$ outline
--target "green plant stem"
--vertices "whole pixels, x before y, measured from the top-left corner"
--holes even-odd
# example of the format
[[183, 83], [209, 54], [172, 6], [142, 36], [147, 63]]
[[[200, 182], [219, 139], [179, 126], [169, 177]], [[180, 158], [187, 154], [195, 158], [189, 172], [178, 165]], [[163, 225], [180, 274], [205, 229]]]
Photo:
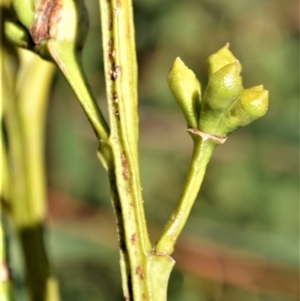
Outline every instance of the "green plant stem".
[[[11, 165], [10, 176], [11, 180], [10, 195], [11, 199], [9, 203], [13, 204], [15, 200], [26, 200], [27, 198], [26, 185], [24, 180], [26, 175], [25, 166], [25, 157], [24, 138], [22, 132], [22, 126], [20, 120], [20, 114], [19, 109], [17, 106], [13, 91], [15, 90], [15, 84], [12, 79], [11, 70], [11, 66], [9, 61], [11, 58], [5, 49], [2, 47], [1, 52], [3, 59], [3, 82], [5, 87], [6, 93], [4, 100], [5, 115], [3, 116], [9, 139], [9, 148], [8, 159]], [[16, 228], [21, 227], [30, 223], [30, 218], [23, 211], [22, 206], [12, 206], [12, 212], [13, 218], [16, 222]]]
[[0, 204], [2, 208], [3, 211], [3, 209], [7, 209], [9, 208], [10, 190], [10, 178], [8, 162], [7, 150], [5, 146], [4, 136], [3, 133], [3, 129], [1, 129], [0, 132], [0, 160], [1, 164], [0, 183], [1, 183], [0, 190]]
[[194, 147], [191, 162], [185, 184], [180, 199], [172, 213], [162, 233], [157, 242], [155, 249], [156, 253], [166, 254], [171, 255], [174, 249], [174, 246], [186, 222], [192, 207], [197, 196], [205, 174], [206, 168], [213, 151], [217, 144], [215, 140], [211, 139], [204, 140], [200, 137], [194, 137]]
[[76, 95], [90, 122], [95, 132], [99, 139], [106, 140], [109, 134], [109, 128], [98, 105], [96, 100], [93, 96], [87, 82], [86, 78], [85, 73], [82, 67], [80, 53], [75, 50], [73, 43], [67, 41], [63, 41], [49, 40], [47, 46], [51, 55], [53, 59], [56, 63], [69, 84]]
[[[46, 217], [46, 195], [44, 161], [44, 142], [45, 120], [45, 113], [48, 96], [54, 70], [54, 66], [42, 60], [37, 56], [26, 51], [21, 51], [22, 67], [19, 73], [17, 91], [17, 96], [24, 140], [26, 152], [25, 167], [26, 173], [25, 177], [27, 189], [28, 199], [25, 204], [27, 212], [30, 217], [30, 225], [23, 227], [19, 230], [23, 250], [25, 257], [25, 265], [30, 296], [32, 300], [47, 300], [55, 301], [59, 300], [59, 295], [56, 281], [52, 274], [44, 240], [44, 225]], [[34, 82], [35, 89], [31, 89]]]
[[125, 298], [131, 300], [133, 293], [132, 288], [130, 284], [131, 280], [131, 272], [130, 268], [129, 255], [127, 251], [126, 243], [126, 239], [124, 225], [125, 222], [122, 213], [122, 209], [119, 195], [117, 187], [116, 179], [114, 169], [112, 164], [108, 170], [108, 174], [110, 185], [110, 189], [111, 201], [114, 211], [117, 229], [119, 249], [121, 272], [122, 286], [123, 290], [123, 294]]
[[[108, 2], [104, 0], [100, 1], [103, 44], [108, 107], [111, 130], [109, 141], [112, 151], [114, 163], [115, 182], [111, 181], [112, 190], [119, 196], [120, 208], [122, 212], [122, 225], [119, 225], [119, 234], [123, 234], [125, 238], [120, 240], [120, 246], [124, 240], [126, 245], [120, 248], [123, 289], [125, 298], [135, 300], [149, 299], [147, 285], [143, 278], [146, 270], [146, 258], [151, 249], [151, 245], [148, 237], [142, 201], [137, 154], [137, 140], [138, 136], [137, 125], [138, 120], [137, 113], [137, 71], [134, 44], [134, 36], [132, 18], [132, 9], [130, 1], [114, 1]], [[115, 204], [115, 213], [119, 205]]]
[[107, 144], [107, 140], [109, 136], [109, 127], [87, 83], [85, 73], [82, 67], [80, 53], [76, 52], [73, 43], [66, 41], [49, 40], [47, 44], [48, 49], [53, 59], [64, 76], [77, 97], [98, 139], [99, 143], [98, 156], [106, 170], [111, 163], [111, 152], [110, 148]]
[[[112, 150], [114, 154], [114, 163], [117, 170], [117, 181], [124, 182], [121, 194], [125, 193], [130, 195], [135, 199], [134, 210], [139, 230], [140, 238], [145, 251], [150, 251], [151, 248], [148, 236], [144, 214], [139, 174], [137, 149], [138, 131], [137, 98], [137, 72], [135, 51], [131, 1], [124, 1], [119, 5], [120, 1], [101, 1], [101, 14], [103, 37], [103, 44], [108, 107], [111, 129], [111, 134], [109, 139]], [[114, 51], [114, 55], [109, 54]]]
[[[44, 221], [46, 214], [46, 202], [44, 156], [44, 148], [45, 116], [46, 106], [51, 82], [54, 71], [54, 65], [44, 61], [37, 56], [27, 51], [20, 51], [22, 64], [18, 77], [17, 90], [17, 95], [21, 124], [24, 137], [26, 150], [26, 179], [29, 192], [31, 218], [31, 223], [35, 220], [39, 222]], [[35, 88], [32, 88], [33, 83]]]
[[8, 131], [10, 161], [12, 165], [11, 174], [11, 196], [12, 218], [14, 224], [19, 235], [25, 263], [25, 272], [30, 300], [35, 301], [57, 301], [59, 298], [56, 282], [52, 274], [46, 251], [44, 239], [44, 229], [46, 198], [44, 172], [43, 144], [44, 140], [44, 116], [47, 97], [54, 69], [52, 65], [43, 61], [35, 55], [23, 50], [21, 53], [22, 63], [19, 74], [17, 87], [13, 89], [18, 91], [15, 96], [10, 99], [5, 100], [6, 111], [5, 114], [5, 123]]
[[137, 96], [137, 71], [135, 51], [132, 4], [130, 0], [120, 1], [112, 1], [100, 0], [102, 35], [108, 108], [110, 120], [110, 127], [111, 131], [109, 141], [112, 150], [113, 162], [109, 168], [109, 173], [113, 202], [118, 228], [121, 259], [120, 263], [124, 296], [126, 300], [143, 301], [165, 301], [167, 294], [167, 284], [174, 262], [169, 256], [159, 256], [152, 252], [152, 247], [149, 241], [144, 212], [139, 174], [137, 146], [138, 133]]
[[[0, 205], [2, 206], [9, 207], [8, 202], [10, 198], [10, 179], [8, 159], [7, 149], [5, 141], [4, 132], [3, 127], [1, 127], [0, 134], [0, 160], [1, 164], [0, 181], [1, 185], [0, 186]], [[11, 98], [8, 90], [8, 86], [7, 79], [3, 75], [2, 80], [3, 89], [0, 98], [0, 103], [2, 104], [0, 108], [0, 123], [3, 124], [3, 117], [5, 109], [3, 106], [3, 99], [7, 98]], [[1, 62], [2, 65], [2, 58], [0, 58]]]

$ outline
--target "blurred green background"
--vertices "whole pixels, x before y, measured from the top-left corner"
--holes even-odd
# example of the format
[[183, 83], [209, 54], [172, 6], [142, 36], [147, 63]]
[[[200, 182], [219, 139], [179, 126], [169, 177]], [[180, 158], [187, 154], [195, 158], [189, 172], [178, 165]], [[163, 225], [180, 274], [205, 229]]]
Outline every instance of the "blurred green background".
[[[205, 88], [207, 81], [207, 57], [229, 42], [231, 50], [243, 65], [242, 75], [245, 87], [263, 84], [270, 93], [270, 106], [266, 116], [231, 135], [224, 145], [217, 148], [209, 165], [204, 183], [174, 255], [177, 263], [171, 277], [168, 301], [205, 301], [283, 301], [298, 300], [299, 234], [299, 158], [298, 150], [299, 118], [299, 56], [298, 0], [201, 0], [134, 0], [137, 54], [139, 70], [140, 162], [145, 209], [153, 243], [180, 195], [190, 159], [192, 144], [187, 134], [185, 121], [167, 86], [166, 77], [174, 59], [178, 56], [195, 72]], [[58, 71], [54, 79], [50, 98], [47, 125], [47, 164], [49, 195], [49, 221], [48, 242], [61, 289], [62, 299], [67, 301], [123, 300], [120, 281], [116, 233], [110, 201], [107, 177], [96, 156], [97, 141], [73, 94]], [[90, 17], [90, 30], [84, 50], [83, 59], [90, 85], [106, 115], [105, 92], [98, 5], [96, 1], [86, 1]]]

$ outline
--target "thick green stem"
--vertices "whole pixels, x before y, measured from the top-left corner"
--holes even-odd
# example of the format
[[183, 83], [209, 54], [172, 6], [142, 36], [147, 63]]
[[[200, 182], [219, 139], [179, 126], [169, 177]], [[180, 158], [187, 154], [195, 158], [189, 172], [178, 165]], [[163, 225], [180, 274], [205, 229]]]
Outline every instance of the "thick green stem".
[[[146, 270], [147, 254], [152, 250], [148, 237], [142, 201], [138, 164], [137, 147], [138, 132], [137, 127], [138, 120], [137, 113], [137, 72], [135, 51], [131, 1], [112, 1], [100, 0], [105, 70], [108, 107], [111, 128], [111, 132], [109, 140], [113, 154], [115, 181], [112, 185], [112, 189], [119, 198], [122, 221], [119, 231], [125, 237], [120, 239], [120, 245], [125, 240], [125, 245], [121, 253], [125, 260], [121, 258], [121, 265], [124, 290], [125, 299], [138, 300], [148, 299], [149, 294], [144, 274]], [[115, 211], [119, 206], [115, 203]]]
[[[8, 159], [7, 149], [5, 141], [4, 132], [3, 127], [1, 127], [0, 134], [0, 160], [1, 164], [0, 181], [1, 185], [0, 186], [0, 206], [7, 207], [6, 210], [9, 206], [9, 204], [8, 204], [10, 197], [10, 177]], [[2, 125], [2, 122], [3, 112], [1, 111], [0, 121]], [[2, 100], [0, 95], [1, 104], [2, 102], [3, 104], [3, 98]], [[3, 79], [3, 84], [5, 84], [4, 77]], [[0, 111], [4, 108], [1, 106]]]
[[186, 222], [192, 207], [197, 196], [205, 174], [206, 168], [216, 144], [216, 141], [212, 139], [207, 139], [205, 140], [200, 137], [194, 137], [194, 146], [192, 158], [185, 184], [180, 199], [172, 213], [155, 247], [155, 252], [159, 254], [172, 254], [176, 242]]
[[4, 145], [4, 141], [3, 132], [1, 129], [0, 136], [0, 158], [1, 166], [0, 181], [1, 185], [0, 190], [0, 201], [1, 207], [5, 202], [5, 205], [8, 205], [9, 195], [9, 187], [10, 183], [9, 174], [9, 170], [7, 158], [7, 151]]
[[[26, 157], [25, 164], [27, 187], [29, 196], [28, 205], [28, 210], [32, 216], [30, 218], [30, 223], [44, 221], [46, 214], [46, 196], [44, 158], [44, 143], [45, 121], [45, 114], [47, 101], [51, 82], [54, 70], [54, 65], [43, 61], [37, 56], [26, 51], [21, 51], [22, 57], [22, 64], [18, 77], [17, 96], [20, 115], [20, 119], [24, 140], [24, 145], [26, 149]], [[34, 82], [35, 88], [31, 89]]]
[[113, 165], [109, 173], [113, 200], [118, 227], [121, 260], [120, 261], [124, 296], [126, 300], [141, 301], [165, 301], [167, 296], [167, 286], [170, 273], [174, 264], [173, 260], [167, 256], [159, 256], [153, 252], [148, 236], [144, 213], [139, 174], [137, 149], [138, 131], [137, 100], [137, 71], [135, 51], [132, 6], [131, 1], [114, 1], [100, 0], [102, 32], [105, 68], [108, 108], [110, 119], [111, 132], [109, 140], [113, 156]]
[[126, 242], [126, 236], [124, 232], [125, 231], [124, 226], [124, 222], [125, 224], [124, 218], [122, 214], [122, 209], [119, 194], [118, 192], [116, 178], [114, 168], [112, 165], [108, 170], [108, 175], [110, 184], [110, 188], [111, 200], [114, 211], [117, 229], [118, 241], [119, 245], [120, 261], [121, 273], [123, 292], [125, 299], [132, 300], [133, 293], [131, 283], [131, 273], [130, 268], [129, 255], [127, 251]]
[[[45, 113], [49, 90], [55, 66], [42, 60], [35, 55], [27, 52], [23, 52], [22, 67], [19, 74], [19, 80], [17, 90], [17, 98], [19, 102], [20, 117], [22, 126], [26, 151], [25, 169], [26, 171], [26, 183], [28, 192], [27, 211], [30, 216], [30, 225], [23, 226], [20, 230], [20, 234], [22, 246], [25, 257], [25, 264], [30, 296], [32, 300], [51, 300], [55, 301], [59, 299], [56, 282], [52, 275], [44, 240], [44, 224], [46, 216], [46, 189], [45, 184], [44, 151]], [[36, 86], [35, 90], [31, 88], [33, 82]]]
[[[8, 160], [10, 161], [11, 171], [11, 178], [10, 196], [12, 205], [17, 200], [26, 200], [27, 198], [26, 184], [24, 180], [26, 176], [25, 163], [25, 156], [24, 137], [22, 132], [22, 128], [20, 120], [20, 113], [13, 95], [14, 86], [11, 80], [10, 82], [9, 58], [8, 54], [2, 48], [3, 58], [3, 79], [4, 83], [10, 92], [4, 100], [5, 113], [4, 120], [9, 139], [9, 149]], [[12, 206], [12, 214], [18, 228], [24, 225], [28, 225], [30, 222], [30, 218], [24, 210], [23, 206]]]
[[[9, 143], [9, 158], [12, 166], [11, 173], [11, 200], [12, 216], [14, 224], [19, 235], [24, 256], [26, 277], [30, 299], [33, 301], [58, 301], [59, 297], [55, 279], [52, 276], [51, 270], [46, 251], [43, 232], [45, 218], [46, 204], [46, 194], [45, 190], [43, 146], [44, 140], [44, 116], [47, 97], [54, 69], [52, 65], [43, 61], [36, 56], [25, 51], [21, 53], [22, 63], [18, 79], [18, 86], [12, 90], [17, 90], [17, 95], [9, 99], [5, 99], [5, 123], [7, 128]], [[34, 82], [35, 88], [31, 88]]]

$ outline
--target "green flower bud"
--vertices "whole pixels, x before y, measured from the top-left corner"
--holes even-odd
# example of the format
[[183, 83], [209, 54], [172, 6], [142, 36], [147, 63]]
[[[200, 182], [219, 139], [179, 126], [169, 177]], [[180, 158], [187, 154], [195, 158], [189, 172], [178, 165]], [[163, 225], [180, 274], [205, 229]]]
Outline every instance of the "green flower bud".
[[240, 76], [241, 69], [242, 69], [240, 64], [237, 60], [236, 62], [226, 65], [210, 76], [209, 80], [208, 85], [204, 94], [202, 104], [203, 102], [202, 110], [206, 110], [225, 111], [239, 95], [243, 89], [242, 80]]
[[267, 90], [264, 90], [262, 85], [243, 90], [239, 98], [228, 114], [227, 129], [227, 133], [230, 133], [237, 128], [245, 126], [249, 124], [253, 121], [265, 115], [267, 111], [268, 107], [268, 102], [269, 94]]
[[201, 103], [201, 110], [198, 129], [202, 132], [219, 137], [220, 138], [225, 137], [235, 129], [246, 125], [265, 114], [268, 106], [268, 92], [263, 90], [263, 86], [259, 86], [248, 89], [243, 89], [242, 80], [240, 73], [242, 68], [239, 62], [229, 50], [227, 45], [211, 56], [208, 61], [209, 69], [209, 81]]
[[238, 60], [234, 56], [229, 49], [229, 43], [226, 44], [226, 45], [217, 52], [216, 53], [211, 55], [208, 59], [208, 75], [210, 76], [225, 66], [229, 64], [233, 63]]
[[201, 85], [197, 78], [192, 70], [191, 70], [184, 64], [180, 58], [176, 58], [170, 71], [168, 77], [168, 84], [173, 95], [177, 102], [181, 108], [184, 114], [188, 127], [196, 128], [198, 121], [200, 109], [201, 89]]
[[219, 131], [220, 122], [222, 118], [225, 113], [229, 109], [240, 94], [243, 89], [242, 80], [240, 76], [241, 66], [239, 62], [235, 61], [224, 66], [210, 76], [208, 85], [204, 94], [203, 99], [201, 103], [201, 112], [199, 120], [199, 129], [204, 132], [222, 137], [225, 135]]

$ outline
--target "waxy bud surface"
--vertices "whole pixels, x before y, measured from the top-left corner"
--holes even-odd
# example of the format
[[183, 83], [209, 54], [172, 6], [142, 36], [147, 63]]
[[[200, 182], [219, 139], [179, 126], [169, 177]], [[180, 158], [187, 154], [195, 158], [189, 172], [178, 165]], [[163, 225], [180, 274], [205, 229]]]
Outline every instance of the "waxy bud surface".
[[188, 127], [197, 127], [200, 109], [201, 85], [199, 81], [196, 77], [193, 71], [188, 68], [183, 62], [180, 58], [176, 58], [170, 71], [168, 77], [168, 83], [171, 91], [174, 97], [181, 108], [184, 114]]
[[183, 112], [189, 128], [194, 129], [189, 131], [195, 133], [200, 133], [223, 139], [229, 134], [237, 128], [245, 126], [266, 113], [268, 106], [268, 92], [261, 85], [247, 89], [244, 89], [241, 76], [240, 75], [242, 68], [241, 64], [229, 49], [229, 43], [208, 58], [208, 71], [209, 75], [207, 87], [201, 100], [200, 84], [195, 75], [178, 57], [175, 61], [168, 76], [168, 84], [177, 102], [180, 106]]

